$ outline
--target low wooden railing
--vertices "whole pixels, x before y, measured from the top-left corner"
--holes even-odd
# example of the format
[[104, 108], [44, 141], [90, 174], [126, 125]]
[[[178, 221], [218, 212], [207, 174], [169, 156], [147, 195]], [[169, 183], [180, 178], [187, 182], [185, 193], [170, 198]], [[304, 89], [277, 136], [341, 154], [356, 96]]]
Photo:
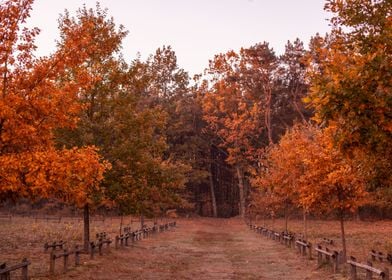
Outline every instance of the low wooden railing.
[[0, 280], [9, 280], [11, 275], [11, 272], [17, 270], [21, 269], [21, 279], [24, 280], [28, 280], [28, 266], [32, 263], [25, 258], [24, 258], [21, 263], [10, 266], [8, 266], [8, 268], [6, 263], [0, 263]]
[[61, 252], [52, 251], [50, 255], [50, 265], [49, 270], [51, 274], [54, 274], [55, 270], [55, 265], [56, 259], [63, 258], [63, 272], [65, 273], [68, 269], [69, 261], [69, 257], [70, 255], [74, 255], [75, 262], [75, 266], [81, 265], [80, 264], [80, 255], [83, 251], [79, 246], [75, 246], [74, 250], [71, 250], [65, 249]]
[[[317, 256], [318, 264], [319, 266], [323, 264], [325, 258], [325, 262], [332, 264], [333, 272], [336, 273], [339, 269], [339, 253], [336, 251], [332, 251], [327, 247], [326, 246], [324, 250], [321, 245], [317, 245], [315, 249], [316, 253], [317, 251]], [[323, 257], [324, 255], [324, 259]]]
[[389, 280], [389, 272], [388, 268], [380, 269], [374, 268], [371, 262], [368, 261], [366, 264], [360, 263], [356, 261], [356, 258], [351, 256], [349, 260], [347, 260], [347, 262], [351, 267], [350, 272], [350, 276], [351, 280], [357, 280], [357, 268], [359, 268], [365, 270], [366, 274], [366, 280], [368, 280], [372, 279], [373, 275], [374, 274], [380, 277], [380, 279], [385, 280]]

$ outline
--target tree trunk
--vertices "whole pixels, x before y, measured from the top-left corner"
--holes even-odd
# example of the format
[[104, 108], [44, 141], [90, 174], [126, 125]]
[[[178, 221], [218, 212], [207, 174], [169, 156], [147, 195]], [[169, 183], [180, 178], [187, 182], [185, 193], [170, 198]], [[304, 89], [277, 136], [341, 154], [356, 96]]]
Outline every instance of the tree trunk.
[[303, 114], [298, 105], [297, 100], [298, 94], [298, 90], [294, 90], [294, 92], [292, 92], [293, 98], [293, 104], [295, 109], [300, 116], [303, 122], [305, 123], [307, 122], [306, 119]]
[[121, 236], [122, 232], [123, 220], [123, 216], [121, 213], [120, 226], [120, 231], [119, 233]]
[[141, 229], [143, 229], [144, 225], [144, 215], [142, 214], [141, 213], [140, 218]]
[[304, 231], [304, 239], [307, 240], [307, 227], [308, 229], [307, 220], [307, 215], [306, 210], [303, 211], [303, 215]]
[[217, 214], [217, 208], [215, 192], [214, 184], [213, 180], [212, 167], [212, 163], [210, 163], [209, 166], [209, 174], [210, 172], [209, 179], [210, 185], [211, 201], [212, 203], [213, 217], [217, 218], [215, 217], [219, 216]]
[[264, 113], [265, 124], [267, 131], [268, 138], [269, 142], [269, 144], [273, 144], [272, 134], [271, 117], [271, 108], [272, 94], [272, 90], [270, 86], [269, 86], [265, 88], [265, 115]]
[[274, 230], [275, 226], [275, 212], [273, 211], [271, 211], [271, 218], [272, 224], [271, 228]]
[[244, 185], [242, 172], [239, 166], [236, 167], [236, 168], [238, 180], [239, 192], [240, 199], [239, 206], [239, 213], [242, 218], [244, 218], [245, 214], [245, 202]]
[[84, 207], [84, 249], [87, 253], [89, 250], [89, 246], [90, 238], [89, 240], [90, 234], [90, 226], [89, 228], [90, 222], [89, 209], [89, 205], [86, 203]]
[[356, 210], [355, 215], [356, 222], [360, 222], [361, 220], [360, 214], [360, 210], [359, 206]]
[[345, 232], [344, 227], [344, 215], [343, 211], [341, 211], [340, 216], [340, 224], [341, 230], [342, 248], [342, 260], [345, 261], [346, 261], [346, 253], [347, 255], [346, 246]]
[[286, 201], [285, 203], [284, 211], [285, 221], [285, 231], [287, 234], [288, 230], [288, 209]]

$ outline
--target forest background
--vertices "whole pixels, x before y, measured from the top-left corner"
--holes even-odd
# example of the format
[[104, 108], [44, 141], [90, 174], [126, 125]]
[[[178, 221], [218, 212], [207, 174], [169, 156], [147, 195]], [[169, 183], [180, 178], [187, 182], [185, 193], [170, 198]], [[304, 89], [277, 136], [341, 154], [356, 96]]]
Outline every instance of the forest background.
[[326, 0], [325, 10], [333, 14], [331, 19], [332, 31], [324, 36], [315, 33], [306, 47], [299, 39], [287, 42], [284, 54], [278, 57], [267, 42], [215, 55], [204, 72], [191, 78], [185, 70], [179, 67], [174, 50], [169, 46], [163, 46], [145, 60], [125, 61], [121, 53], [121, 45], [128, 32], [114, 21], [99, 4], [94, 8], [81, 7], [74, 15], [66, 11], [58, 20], [60, 34], [55, 53], [42, 57], [34, 57], [34, 40], [40, 30], [24, 28], [32, 7], [32, 0], [4, 1], [0, 9], [1, 26], [0, 77], [1, 86], [0, 113], [0, 196], [7, 207], [23, 198], [38, 204], [52, 200], [85, 209], [109, 209], [118, 213], [157, 216], [174, 207], [180, 212], [219, 217], [264, 215], [269, 216], [309, 215], [338, 216], [341, 222], [354, 212], [363, 217], [387, 218], [391, 214], [392, 196], [391, 184], [392, 80], [391, 53], [392, 21], [390, 1], [355, 0], [350, 1]]

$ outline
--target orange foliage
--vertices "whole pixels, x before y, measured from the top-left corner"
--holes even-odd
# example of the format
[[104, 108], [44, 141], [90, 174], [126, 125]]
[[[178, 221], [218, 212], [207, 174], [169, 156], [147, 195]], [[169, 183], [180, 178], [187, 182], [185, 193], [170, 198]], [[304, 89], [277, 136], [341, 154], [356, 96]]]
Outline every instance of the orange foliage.
[[[77, 116], [81, 107], [77, 98], [79, 92], [90, 85], [93, 79], [86, 71], [79, 71], [78, 67], [84, 63], [87, 58], [95, 52], [98, 46], [94, 43], [96, 38], [85, 36], [84, 26], [75, 26], [63, 33], [62, 42], [55, 53], [49, 57], [35, 58], [32, 53], [35, 49], [34, 38], [39, 32], [38, 28], [30, 30], [21, 26], [29, 16], [33, 0], [24, 1], [7, 1], [0, 6], [0, 36], [2, 44], [0, 50], [0, 79], [1, 85], [0, 108], [0, 196], [7, 197], [23, 196], [32, 198], [43, 197], [55, 197], [63, 200], [81, 205], [89, 201], [88, 195], [92, 189], [97, 187], [104, 171], [109, 166], [101, 161], [95, 148], [87, 147], [82, 149], [56, 150], [54, 146], [54, 138], [53, 134], [56, 129], [64, 127], [74, 127], [78, 120]], [[72, 79], [68, 78], [72, 72]]]
[[300, 203], [305, 209], [309, 209], [315, 212], [321, 211], [326, 212], [337, 210], [340, 216], [347, 212], [353, 212], [360, 206], [367, 202], [368, 194], [365, 189], [365, 182], [358, 168], [358, 162], [349, 158], [344, 156], [334, 145], [334, 141], [332, 137], [334, 128], [331, 127], [323, 130], [313, 129], [312, 141], [310, 141], [303, 156], [306, 171], [300, 179]]
[[305, 126], [296, 126], [283, 137], [279, 143], [271, 148], [268, 155], [267, 171], [255, 180], [253, 184], [266, 188], [276, 197], [280, 197], [282, 201], [293, 203], [309, 212], [325, 212], [336, 211], [340, 214], [355, 210], [366, 202], [368, 198], [365, 189], [365, 182], [358, 168], [358, 163], [343, 156], [339, 150], [333, 145], [332, 128], [322, 130], [318, 128], [307, 125]]

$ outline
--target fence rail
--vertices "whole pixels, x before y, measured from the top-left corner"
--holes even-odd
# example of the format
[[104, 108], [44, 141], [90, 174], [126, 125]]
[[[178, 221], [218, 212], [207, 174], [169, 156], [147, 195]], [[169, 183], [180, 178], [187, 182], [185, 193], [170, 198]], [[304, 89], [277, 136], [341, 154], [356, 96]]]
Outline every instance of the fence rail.
[[323, 250], [321, 245], [317, 245], [317, 246], [315, 249], [316, 253], [317, 251], [317, 257], [319, 267], [323, 262], [323, 255], [324, 257], [326, 262], [332, 264], [334, 274], [335, 273], [339, 270], [339, 253], [336, 251], [332, 251], [327, 247], [326, 246]]
[[[312, 246], [311, 242], [309, 242], [305, 240], [301, 239], [297, 239], [295, 242], [296, 246], [297, 246], [298, 250], [303, 256], [308, 255], [308, 258], [311, 259], [312, 259]], [[308, 253], [306, 252], [308, 249]]]
[[378, 261], [382, 262], [385, 261], [392, 265], [392, 254], [386, 254], [382, 252], [374, 250], [371, 250], [369, 254], [373, 262], [374, 261]]
[[11, 222], [12, 220], [12, 215], [2, 215], [4, 214], [0, 215], [0, 220], [7, 221]]
[[[62, 240], [59, 241], [47, 242], [43, 245], [44, 251], [49, 253], [49, 272], [52, 276], [55, 272], [56, 264], [56, 260], [61, 259], [63, 264], [62, 273], [67, 273], [69, 266], [69, 260], [70, 256], [74, 256], [76, 266], [80, 265], [81, 254], [85, 251], [80, 247], [76, 246], [72, 249], [67, 248], [67, 242]], [[148, 237], [153, 234], [166, 231], [176, 226], [176, 221], [171, 221], [159, 225], [154, 220], [154, 224], [150, 226], [144, 225], [142, 228], [132, 231], [130, 226], [125, 227], [124, 229], [126, 233], [116, 236], [115, 241], [115, 248], [117, 249], [121, 246], [129, 246], [129, 240], [135, 242]], [[25, 258], [21, 263], [9, 266], [5, 263], [0, 263], [0, 280], [11, 280], [11, 272], [16, 270], [21, 269], [21, 279], [26, 280], [28, 279], [28, 266], [32, 263]], [[96, 241], [90, 242], [89, 252], [84, 253], [90, 253], [90, 259], [94, 258], [94, 254], [98, 251], [99, 255], [102, 255], [104, 246], [108, 251], [112, 242], [108, 233], [106, 232], [96, 233]], [[36, 221], [42, 218], [44, 220], [51, 220], [51, 217], [39, 217], [35, 216], [33, 217]], [[62, 219], [62, 217], [56, 217], [52, 219], [57, 221]], [[7, 218], [12, 219], [13, 216], [9, 215]], [[24, 217], [19, 217], [20, 218], [26, 218]]]
[[63, 252], [58, 252], [52, 251], [50, 254], [50, 266], [49, 270], [51, 274], [54, 274], [55, 270], [55, 263], [56, 259], [63, 258], [63, 271], [64, 273], [68, 270], [69, 260], [68, 260], [70, 255], [74, 255], [75, 257], [75, 266], [81, 265], [80, 264], [80, 254], [81, 254], [83, 250], [79, 248], [80, 247], [76, 245], [74, 250], [69, 251], [68, 249], [64, 249]]
[[24, 280], [28, 280], [28, 266], [32, 263], [25, 258], [24, 258], [21, 263], [11, 266], [7, 267], [6, 263], [1, 263], [0, 266], [0, 280], [9, 280], [10, 278], [11, 272], [16, 270], [21, 269], [22, 271], [21, 279]]
[[53, 250], [51, 251], [58, 249], [56, 248], [60, 249], [64, 249], [64, 247], [66, 243], [66, 242], [61, 240], [61, 241], [56, 242], [58, 241], [56, 241], [51, 243], [45, 243], [44, 245], [45, 253], [50, 248]]
[[357, 268], [360, 268], [366, 271], [366, 279], [372, 279], [373, 273], [380, 277], [380, 279], [385, 280], [389, 280], [389, 272], [388, 268], [380, 269], [374, 268], [372, 263], [368, 261], [366, 264], [361, 263], [357, 262], [355, 257], [351, 256], [349, 260], [347, 260], [347, 263], [351, 266], [350, 273], [351, 280], [357, 280]]

